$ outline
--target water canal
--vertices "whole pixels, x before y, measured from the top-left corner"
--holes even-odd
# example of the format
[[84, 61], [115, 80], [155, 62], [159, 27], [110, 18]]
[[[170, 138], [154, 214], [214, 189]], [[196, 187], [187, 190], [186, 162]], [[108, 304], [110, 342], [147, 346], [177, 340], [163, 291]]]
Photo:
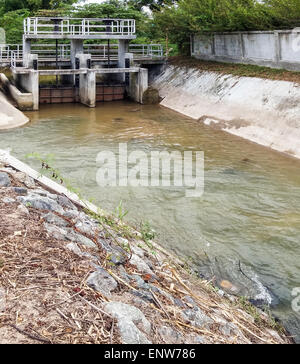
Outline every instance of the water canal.
[[[148, 221], [158, 233], [158, 241], [167, 248], [186, 258], [192, 257], [205, 277], [214, 276], [219, 280], [226, 279], [240, 287], [242, 294], [247, 294], [247, 286], [256, 285], [255, 297], [272, 298], [273, 312], [282, 319], [295, 323], [300, 317], [291, 309], [292, 289], [300, 286], [300, 160], [293, 159], [220, 131], [212, 129], [193, 120], [159, 106], [142, 106], [129, 102], [102, 103], [95, 109], [90, 109], [78, 104], [40, 106], [40, 111], [28, 114], [32, 121], [23, 128], [0, 132], [0, 149], [10, 148], [14, 155], [35, 167], [39, 166], [37, 162], [25, 157], [28, 153], [36, 152], [43, 156], [52, 153], [55, 157], [55, 167], [89, 198], [93, 198], [103, 208], [113, 212], [122, 199], [124, 208], [128, 210], [127, 220], [138, 225], [142, 221]], [[143, 188], [126, 187], [100, 188], [96, 182], [97, 165], [96, 160], [97, 154], [105, 149], [118, 153], [119, 143], [128, 143], [128, 150], [142, 150], [148, 153], [152, 150], [182, 151], [205, 151], [205, 192], [202, 198], [186, 198], [184, 189], [175, 187]]]

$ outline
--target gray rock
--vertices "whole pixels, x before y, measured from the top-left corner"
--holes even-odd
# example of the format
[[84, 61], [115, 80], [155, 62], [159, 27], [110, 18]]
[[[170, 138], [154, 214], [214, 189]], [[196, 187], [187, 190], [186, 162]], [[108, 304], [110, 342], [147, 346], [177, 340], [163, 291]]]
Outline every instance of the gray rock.
[[130, 275], [126, 272], [125, 268], [121, 265], [118, 267], [118, 271], [122, 278], [122, 279], [128, 283], [130, 283]]
[[82, 252], [79, 247], [78, 247], [76, 243], [70, 243], [66, 245], [66, 248], [71, 251], [75, 254], [81, 257], [85, 257], [93, 261], [93, 262], [91, 265], [95, 267], [96, 268], [98, 268], [98, 266], [95, 266], [94, 263], [99, 263], [97, 257], [94, 256], [89, 253], [85, 252]]
[[27, 207], [31, 207], [36, 209], [50, 211], [54, 211], [62, 215], [64, 211], [62, 207], [53, 200], [47, 197], [32, 195], [28, 195], [30, 196], [21, 196], [17, 197], [17, 200]]
[[69, 211], [65, 211], [63, 214], [63, 216], [65, 216], [67, 218], [72, 219], [76, 219], [78, 217], [79, 213], [78, 211], [74, 210], [67, 210]]
[[25, 196], [28, 194], [28, 190], [26, 188], [20, 187], [13, 187], [13, 191], [18, 195]]
[[50, 212], [47, 214], [42, 216], [42, 217], [47, 223], [55, 225], [60, 227], [64, 227], [68, 226], [68, 223], [63, 219], [59, 217], [51, 212]]
[[57, 196], [57, 201], [62, 207], [72, 210], [76, 211], [77, 209], [75, 205], [65, 196], [61, 195]]
[[130, 291], [133, 295], [141, 299], [146, 302], [151, 303], [156, 303], [154, 299], [152, 294], [148, 291], [144, 290], [135, 291], [137, 290], [133, 290], [131, 291]]
[[92, 235], [96, 234], [98, 229], [97, 228], [92, 222], [86, 220], [84, 222], [80, 220], [76, 223], [75, 227], [83, 233]]
[[121, 265], [126, 263], [127, 259], [127, 255], [124, 254], [119, 252], [114, 252], [109, 256], [108, 261], [115, 265]]
[[97, 249], [95, 248], [97, 248], [96, 244], [86, 237], [75, 232], [70, 228], [62, 228], [51, 224], [45, 223], [44, 222], [44, 226], [49, 235], [58, 240], [65, 240], [75, 242], [83, 245], [89, 248]]
[[67, 240], [74, 241], [85, 246], [89, 248], [97, 249], [97, 245], [91, 240], [88, 238], [80, 234], [76, 233], [71, 229], [68, 229], [68, 231], [70, 236], [71, 237]]
[[180, 311], [181, 318], [192, 326], [199, 328], [209, 328], [211, 324], [215, 323], [214, 322], [211, 318], [207, 316], [204, 312], [197, 307], [193, 309], [188, 309], [181, 312]]
[[193, 298], [189, 296], [184, 296], [184, 298], [185, 302], [189, 303], [189, 304], [194, 306], [195, 308], [197, 305]]
[[146, 290], [150, 290], [151, 286], [144, 281], [139, 275], [131, 275], [130, 278], [135, 281], [138, 288]]
[[220, 325], [219, 330], [223, 336], [230, 337], [239, 336], [239, 332], [237, 326], [232, 323], [225, 323], [227, 324]]
[[145, 254], [145, 251], [139, 247], [134, 245], [131, 245], [131, 249], [133, 252], [135, 254], [141, 258], [144, 258]]
[[187, 307], [181, 300], [177, 298], [173, 298], [173, 301], [175, 305], [181, 308], [185, 308]]
[[225, 292], [222, 290], [218, 290], [217, 292], [219, 296], [224, 297], [225, 296]]
[[206, 341], [204, 337], [198, 335], [198, 337], [197, 335], [194, 339], [194, 343], [197, 344], [206, 344]]
[[66, 247], [67, 249], [71, 251], [75, 254], [79, 256], [82, 256], [83, 253], [82, 252], [78, 246], [74, 243], [69, 243]]
[[104, 239], [101, 236], [97, 238], [98, 243], [101, 245], [102, 249], [106, 251], [108, 253], [113, 253], [113, 250], [109, 243]]
[[4, 312], [6, 308], [6, 295], [4, 289], [0, 288], [0, 312]]
[[0, 172], [0, 187], [10, 187], [11, 185], [11, 183], [10, 178], [8, 174], [4, 172]]
[[40, 189], [31, 190], [31, 194], [40, 196], [49, 198], [53, 200], [57, 201], [57, 197], [59, 197], [55, 194], [52, 194], [49, 192], [43, 189], [42, 189], [38, 188]]
[[7, 204], [15, 203], [17, 201], [15, 199], [7, 197], [4, 197], [2, 201]]
[[96, 272], [92, 273], [89, 277], [87, 281], [87, 285], [107, 297], [111, 297], [111, 292], [117, 289], [118, 285], [116, 281], [108, 272], [103, 269], [99, 267]]
[[20, 204], [17, 208], [17, 212], [21, 214], [22, 215], [29, 215], [29, 211], [24, 205]]
[[35, 188], [36, 186], [34, 181], [33, 178], [29, 177], [26, 173], [20, 172], [16, 172], [14, 175], [15, 179], [16, 178], [28, 188]]
[[61, 240], [70, 240], [68, 239], [67, 239], [68, 231], [65, 230], [67, 229], [63, 229], [54, 225], [46, 223], [44, 223], [44, 226], [48, 234], [54, 238], [54, 239]]
[[46, 190], [42, 189], [38, 188], [40, 189], [37, 189], [31, 190], [31, 193], [34, 194], [44, 197], [47, 197], [48, 193]]
[[[128, 305], [120, 302], [109, 302], [104, 305], [104, 310], [118, 321], [118, 326], [123, 344], [151, 344], [146, 335], [144, 334], [150, 335], [151, 331], [151, 326], [150, 322], [146, 319], [144, 315], [140, 310], [133, 306]], [[135, 325], [139, 325], [140, 329]]]
[[177, 331], [171, 328], [166, 326], [163, 326], [158, 329], [158, 333], [159, 333], [163, 340], [166, 344], [182, 344], [184, 340], [183, 335]]
[[186, 343], [184, 344], [198, 344], [196, 345], [203, 344], [207, 344], [207, 343], [206, 339], [202, 336], [198, 335], [194, 336], [195, 335], [189, 335], [186, 340]]
[[139, 272], [142, 273], [146, 273], [151, 274], [153, 273], [149, 266], [144, 262], [144, 260], [137, 255], [135, 254], [133, 254], [130, 261], [131, 264], [136, 266]]

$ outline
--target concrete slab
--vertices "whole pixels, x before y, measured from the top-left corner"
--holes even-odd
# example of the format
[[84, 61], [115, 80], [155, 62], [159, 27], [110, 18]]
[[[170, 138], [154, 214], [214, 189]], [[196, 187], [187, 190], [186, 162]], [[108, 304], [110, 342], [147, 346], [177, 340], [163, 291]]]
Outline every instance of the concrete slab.
[[21, 111], [17, 109], [11, 104], [9, 102], [2, 92], [0, 92], [0, 130], [4, 130], [9, 129], [20, 127], [28, 123], [29, 122], [29, 118], [24, 115]]

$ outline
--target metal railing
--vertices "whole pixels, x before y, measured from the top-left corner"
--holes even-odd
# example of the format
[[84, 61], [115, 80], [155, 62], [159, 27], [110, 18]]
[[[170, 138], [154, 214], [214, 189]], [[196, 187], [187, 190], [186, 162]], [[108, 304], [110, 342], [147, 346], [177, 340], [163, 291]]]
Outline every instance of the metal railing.
[[164, 49], [162, 45], [158, 44], [131, 44], [129, 48], [130, 53], [147, 58], [152, 57], [150, 58], [163, 57], [164, 55]]
[[12, 68], [16, 68], [17, 66], [18, 59], [17, 57], [17, 53], [15, 51], [11, 51], [10, 54], [10, 63]]
[[[32, 44], [31, 49], [31, 53], [34, 54], [38, 54], [39, 58], [39, 59], [44, 60], [56, 59], [56, 45], [54, 44]], [[57, 56], [59, 61], [69, 60], [71, 51], [70, 46], [69, 44], [59, 44], [57, 48]]]
[[31, 17], [24, 19], [24, 35], [57, 35], [82, 36], [105, 35], [109, 35], [130, 36], [135, 35], [136, 29], [136, 24], [134, 19], [103, 19], [81, 18], [57, 18], [35, 17]]
[[16, 58], [19, 59], [23, 57], [22, 49], [22, 45], [18, 44], [11, 44], [7, 45], [0, 45], [0, 62], [10, 62], [11, 57], [11, 53], [12, 51], [16, 53]]
[[[118, 60], [118, 45], [116, 44], [111, 45], [108, 50], [108, 45], [102, 44], [86, 44], [84, 47], [84, 53], [92, 55], [92, 59], [96, 61], [97, 60], [104, 61], [108, 59], [108, 54], [111, 60]], [[134, 59], [159, 59], [164, 57], [164, 49], [162, 45], [155, 44], [151, 45], [133, 44], [129, 48], [129, 52], [134, 54]], [[12, 67], [17, 67], [18, 64], [23, 62], [23, 54], [22, 45], [18, 44], [12, 44], [10, 45], [0, 45], [0, 64], [11, 64]], [[31, 48], [31, 54], [37, 54], [39, 61], [51, 61], [56, 60], [56, 44], [33, 44]], [[57, 59], [59, 62], [70, 61], [71, 57], [71, 48], [69, 44], [59, 44], [58, 46]]]
[[[147, 59], [164, 58], [164, 49], [162, 45], [154, 44], [147, 45], [143, 44], [131, 44], [129, 47], [129, 52], [134, 54], [134, 58], [143, 58]], [[93, 59], [107, 60], [109, 52], [111, 59], [118, 58], [118, 44], [111, 44], [108, 50], [108, 45], [102, 44], [86, 44], [84, 47], [84, 53], [91, 54]], [[23, 56], [22, 44], [11, 44], [0, 46], [0, 63], [10, 62], [12, 51], [15, 57], [18, 61], [22, 61]], [[31, 53], [38, 54], [40, 60], [51, 60], [56, 59], [56, 44], [32, 44]], [[58, 44], [58, 61], [66, 61], [70, 60], [71, 49], [69, 44]]]

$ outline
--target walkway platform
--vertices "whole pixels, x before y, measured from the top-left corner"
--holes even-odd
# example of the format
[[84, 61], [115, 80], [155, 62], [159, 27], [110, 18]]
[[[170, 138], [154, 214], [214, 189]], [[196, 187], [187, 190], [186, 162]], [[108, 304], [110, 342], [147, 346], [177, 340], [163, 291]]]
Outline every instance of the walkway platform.
[[106, 39], [131, 40], [136, 38], [136, 24], [134, 19], [114, 19], [92, 18], [65, 18], [29, 17], [24, 20], [24, 39], [80, 39], [84, 40], [95, 39]]

